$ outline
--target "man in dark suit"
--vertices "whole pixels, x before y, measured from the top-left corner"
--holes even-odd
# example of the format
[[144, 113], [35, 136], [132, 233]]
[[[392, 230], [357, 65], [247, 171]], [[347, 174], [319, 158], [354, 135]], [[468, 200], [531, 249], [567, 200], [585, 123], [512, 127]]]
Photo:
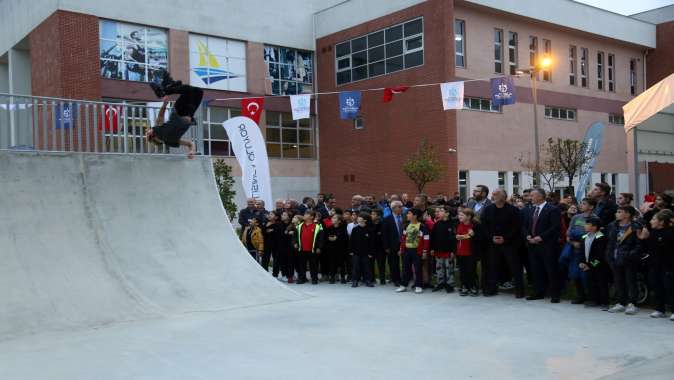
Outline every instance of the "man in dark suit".
[[519, 253], [515, 250], [520, 239], [521, 223], [520, 210], [507, 203], [507, 194], [505, 190], [498, 188], [492, 192], [492, 203], [484, 208], [481, 219], [486, 236], [486, 248], [482, 263], [482, 269], [484, 280], [483, 296], [490, 296], [498, 293], [499, 263], [505, 262], [514, 279], [516, 294], [517, 299], [524, 297], [523, 274]]
[[528, 245], [530, 263], [533, 274], [534, 284], [534, 293], [526, 299], [529, 300], [544, 299], [547, 289], [551, 298], [552, 303], [560, 303], [561, 279], [558, 269], [558, 263], [560, 247], [559, 241], [561, 230], [561, 214], [559, 208], [545, 202], [546, 193], [543, 189], [537, 188], [532, 191], [533, 210], [531, 216], [525, 220], [524, 231]]
[[399, 254], [401, 238], [404, 227], [404, 219], [402, 214], [403, 208], [402, 202], [398, 201], [393, 201], [391, 204], [391, 215], [387, 216], [383, 221], [383, 238], [385, 251], [387, 255], [391, 279], [397, 288], [401, 284], [400, 261]]

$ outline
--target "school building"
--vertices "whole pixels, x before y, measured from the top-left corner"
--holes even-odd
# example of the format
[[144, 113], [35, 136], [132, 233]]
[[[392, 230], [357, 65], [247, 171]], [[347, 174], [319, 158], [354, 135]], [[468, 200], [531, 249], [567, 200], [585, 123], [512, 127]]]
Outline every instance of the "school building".
[[[204, 154], [225, 158], [241, 176], [221, 123], [240, 114], [240, 101], [219, 99], [354, 90], [466, 80], [464, 110], [442, 110], [439, 86], [413, 87], [384, 104], [381, 91], [364, 91], [360, 116], [355, 121], [339, 119], [337, 94], [315, 96], [311, 119], [293, 121], [287, 97], [267, 97], [260, 125], [266, 140], [275, 198], [299, 198], [322, 191], [334, 193], [343, 204], [355, 193], [414, 192], [414, 184], [403, 174], [402, 165], [424, 140], [432, 144], [445, 167], [441, 180], [425, 189], [429, 193], [460, 191], [466, 197], [477, 183], [518, 192], [532, 184], [532, 178], [520, 161], [534, 154], [534, 114], [530, 75], [517, 76], [517, 104], [499, 107], [490, 103], [489, 78], [529, 69], [542, 57], [551, 58], [552, 66], [536, 75], [539, 142], [558, 137], [580, 139], [594, 121], [605, 123], [604, 145], [592, 178], [609, 182], [619, 191], [629, 191], [622, 106], [652, 83], [674, 71], [674, 16], [671, 6], [628, 17], [567, 0], [548, 1], [544, 8], [539, 1], [453, 0], [326, 0], [273, 2], [258, 0], [167, 2], [161, 0], [101, 2], [79, 0], [10, 0], [0, 3], [0, 102], [1, 148], [20, 145], [35, 146], [36, 135], [20, 123], [29, 107], [19, 108], [8, 94], [135, 104], [158, 101], [147, 84], [161, 67], [169, 70], [176, 79], [205, 89], [205, 99], [212, 100], [199, 116], [200, 128], [195, 135]], [[135, 123], [129, 138], [139, 142], [148, 123]], [[237, 202], [244, 201], [239, 187]]]

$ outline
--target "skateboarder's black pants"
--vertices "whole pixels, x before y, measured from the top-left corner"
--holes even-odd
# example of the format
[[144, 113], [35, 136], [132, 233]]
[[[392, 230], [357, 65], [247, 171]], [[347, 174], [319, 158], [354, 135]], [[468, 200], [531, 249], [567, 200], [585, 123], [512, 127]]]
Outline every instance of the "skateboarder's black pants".
[[372, 277], [370, 259], [367, 255], [357, 256], [359, 255], [352, 255], [352, 282], [357, 283], [362, 277], [365, 283], [372, 283]]

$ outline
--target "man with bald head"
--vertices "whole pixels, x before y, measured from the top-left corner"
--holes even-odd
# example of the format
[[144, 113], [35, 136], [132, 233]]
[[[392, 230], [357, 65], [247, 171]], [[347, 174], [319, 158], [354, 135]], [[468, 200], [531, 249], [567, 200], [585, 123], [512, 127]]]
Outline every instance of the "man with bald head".
[[521, 222], [519, 209], [507, 202], [507, 192], [503, 189], [497, 188], [492, 193], [492, 203], [488, 205], [482, 210], [481, 219], [486, 239], [485, 256], [482, 262], [482, 268], [484, 281], [483, 296], [491, 296], [497, 294], [498, 290], [499, 268], [499, 263], [505, 260], [514, 277], [515, 287], [515, 295], [518, 299], [524, 297], [523, 277], [522, 264], [516, 248], [520, 238]]
[[248, 226], [249, 220], [255, 218], [258, 214], [258, 210], [256, 206], [256, 198], [247, 198], [247, 207], [241, 210], [239, 213], [238, 223], [240, 224], [242, 228]]

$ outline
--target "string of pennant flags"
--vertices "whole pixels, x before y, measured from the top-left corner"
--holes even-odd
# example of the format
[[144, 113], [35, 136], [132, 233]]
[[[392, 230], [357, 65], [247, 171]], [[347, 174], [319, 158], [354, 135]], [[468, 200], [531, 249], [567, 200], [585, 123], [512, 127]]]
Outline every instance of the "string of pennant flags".
[[358, 90], [319, 92], [295, 95], [274, 95], [239, 97], [219, 98], [208, 100], [209, 103], [215, 101], [226, 101], [241, 100], [241, 115], [250, 118], [258, 124], [264, 105], [265, 98], [274, 98], [289, 97], [294, 120], [310, 118], [311, 97], [318, 99], [318, 95], [339, 95], [339, 110], [341, 119], [356, 119], [361, 109], [362, 92], [383, 91], [382, 101], [386, 103], [391, 102], [396, 94], [401, 94], [411, 88], [440, 86], [440, 93], [443, 106], [443, 110], [462, 109], [464, 102], [464, 83], [490, 80], [491, 98], [493, 104], [499, 106], [514, 104], [516, 100], [516, 89], [512, 75], [449, 82], [420, 84], [405, 86], [383, 87]]

